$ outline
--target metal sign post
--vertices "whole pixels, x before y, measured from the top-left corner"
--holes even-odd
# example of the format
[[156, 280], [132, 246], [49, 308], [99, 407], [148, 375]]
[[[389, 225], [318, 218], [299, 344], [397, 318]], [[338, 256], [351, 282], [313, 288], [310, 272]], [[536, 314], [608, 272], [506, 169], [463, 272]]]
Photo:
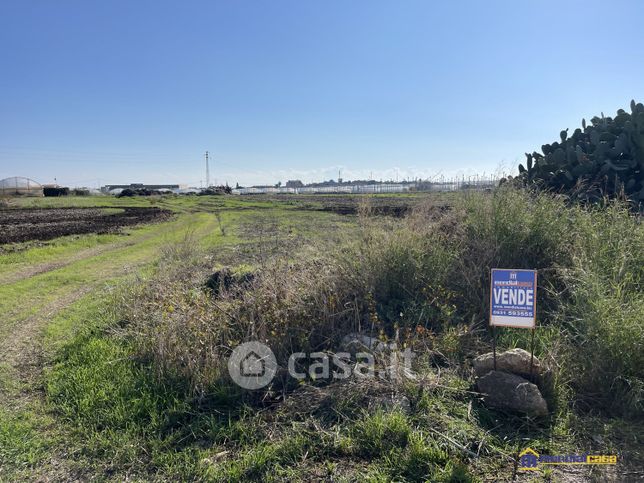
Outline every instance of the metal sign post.
[[495, 327], [496, 326], [492, 325], [493, 349], [493, 356], [494, 370], [498, 369], [497, 368], [496, 363], [496, 332]]
[[532, 331], [531, 338], [531, 352], [530, 371], [530, 378], [533, 379], [533, 371], [534, 351], [535, 330], [534, 328], [530, 330]]
[[492, 328], [494, 367], [496, 371], [496, 326], [504, 327], [527, 328], [532, 330], [531, 341], [531, 352], [530, 375], [532, 377], [534, 353], [534, 337], [536, 322], [536, 308], [537, 270], [491, 269], [490, 309], [490, 324]]

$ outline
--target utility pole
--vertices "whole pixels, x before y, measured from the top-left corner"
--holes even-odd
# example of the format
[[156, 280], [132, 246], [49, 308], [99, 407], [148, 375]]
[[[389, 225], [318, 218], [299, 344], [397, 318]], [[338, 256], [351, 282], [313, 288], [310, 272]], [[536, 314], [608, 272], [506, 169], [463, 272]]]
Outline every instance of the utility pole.
[[210, 182], [209, 163], [209, 153], [207, 150], [205, 153], [206, 174], [206, 188], [209, 188], [210, 186]]

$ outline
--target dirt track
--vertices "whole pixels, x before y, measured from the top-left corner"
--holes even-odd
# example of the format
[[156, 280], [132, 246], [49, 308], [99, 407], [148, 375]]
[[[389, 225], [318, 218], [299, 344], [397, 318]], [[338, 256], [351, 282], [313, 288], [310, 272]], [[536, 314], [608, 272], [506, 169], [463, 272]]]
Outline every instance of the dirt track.
[[[45, 342], [47, 328], [55, 318], [86, 298], [99, 297], [115, 285], [138, 273], [140, 269], [157, 259], [161, 248], [181, 238], [182, 234], [191, 231], [199, 239], [213, 232], [216, 220], [211, 216], [188, 214], [152, 227], [149, 231], [135, 231], [127, 237], [117, 239], [107, 244], [93, 246], [79, 251], [61, 261], [52, 261], [27, 266], [0, 281], [0, 305], [5, 315], [0, 324], [0, 418], [21, 421], [26, 419], [41, 432], [48, 449], [40, 464], [28, 470], [29, 476], [19, 481], [91, 481], [91, 468], [80, 467], [65, 446], [58, 446], [54, 439], [67, 437], [64, 430], [53, 424], [54, 420], [46, 407], [43, 371], [52, 360]], [[1, 449], [0, 452], [0, 481], [11, 481], [5, 477]], [[29, 210], [52, 212], [62, 210]]]
[[116, 232], [122, 227], [165, 220], [171, 215], [169, 211], [154, 207], [147, 208], [133, 207], [124, 207], [117, 213], [99, 208], [67, 208], [45, 209], [10, 209], [0, 210], [0, 244], [33, 240], [47, 240], [67, 235], [93, 233], [103, 234]]

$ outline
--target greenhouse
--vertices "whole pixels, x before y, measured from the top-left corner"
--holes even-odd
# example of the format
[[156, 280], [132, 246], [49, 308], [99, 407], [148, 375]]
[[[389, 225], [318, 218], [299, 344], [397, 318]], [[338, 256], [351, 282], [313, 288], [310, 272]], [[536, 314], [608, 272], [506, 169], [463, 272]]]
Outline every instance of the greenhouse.
[[38, 183], [28, 178], [22, 177], [11, 177], [0, 180], [0, 196], [43, 196], [43, 187]]

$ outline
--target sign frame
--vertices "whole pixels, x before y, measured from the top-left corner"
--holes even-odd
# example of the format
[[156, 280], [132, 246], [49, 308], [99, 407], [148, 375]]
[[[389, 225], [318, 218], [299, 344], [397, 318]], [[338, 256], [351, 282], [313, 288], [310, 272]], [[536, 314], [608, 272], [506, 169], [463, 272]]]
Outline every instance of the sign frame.
[[[515, 328], [530, 329], [534, 330], [536, 326], [537, 298], [537, 270], [521, 269], [507, 269], [491, 268], [490, 287], [490, 312], [489, 325], [492, 327], [504, 327]], [[499, 323], [495, 323], [493, 314], [494, 304], [493, 296], [494, 292], [495, 272], [517, 273], [520, 272], [526, 273], [527, 272], [533, 275], [532, 283], [533, 293], [533, 301], [532, 306], [533, 316], [531, 325], [515, 325]], [[513, 316], [505, 316], [509, 318]]]

